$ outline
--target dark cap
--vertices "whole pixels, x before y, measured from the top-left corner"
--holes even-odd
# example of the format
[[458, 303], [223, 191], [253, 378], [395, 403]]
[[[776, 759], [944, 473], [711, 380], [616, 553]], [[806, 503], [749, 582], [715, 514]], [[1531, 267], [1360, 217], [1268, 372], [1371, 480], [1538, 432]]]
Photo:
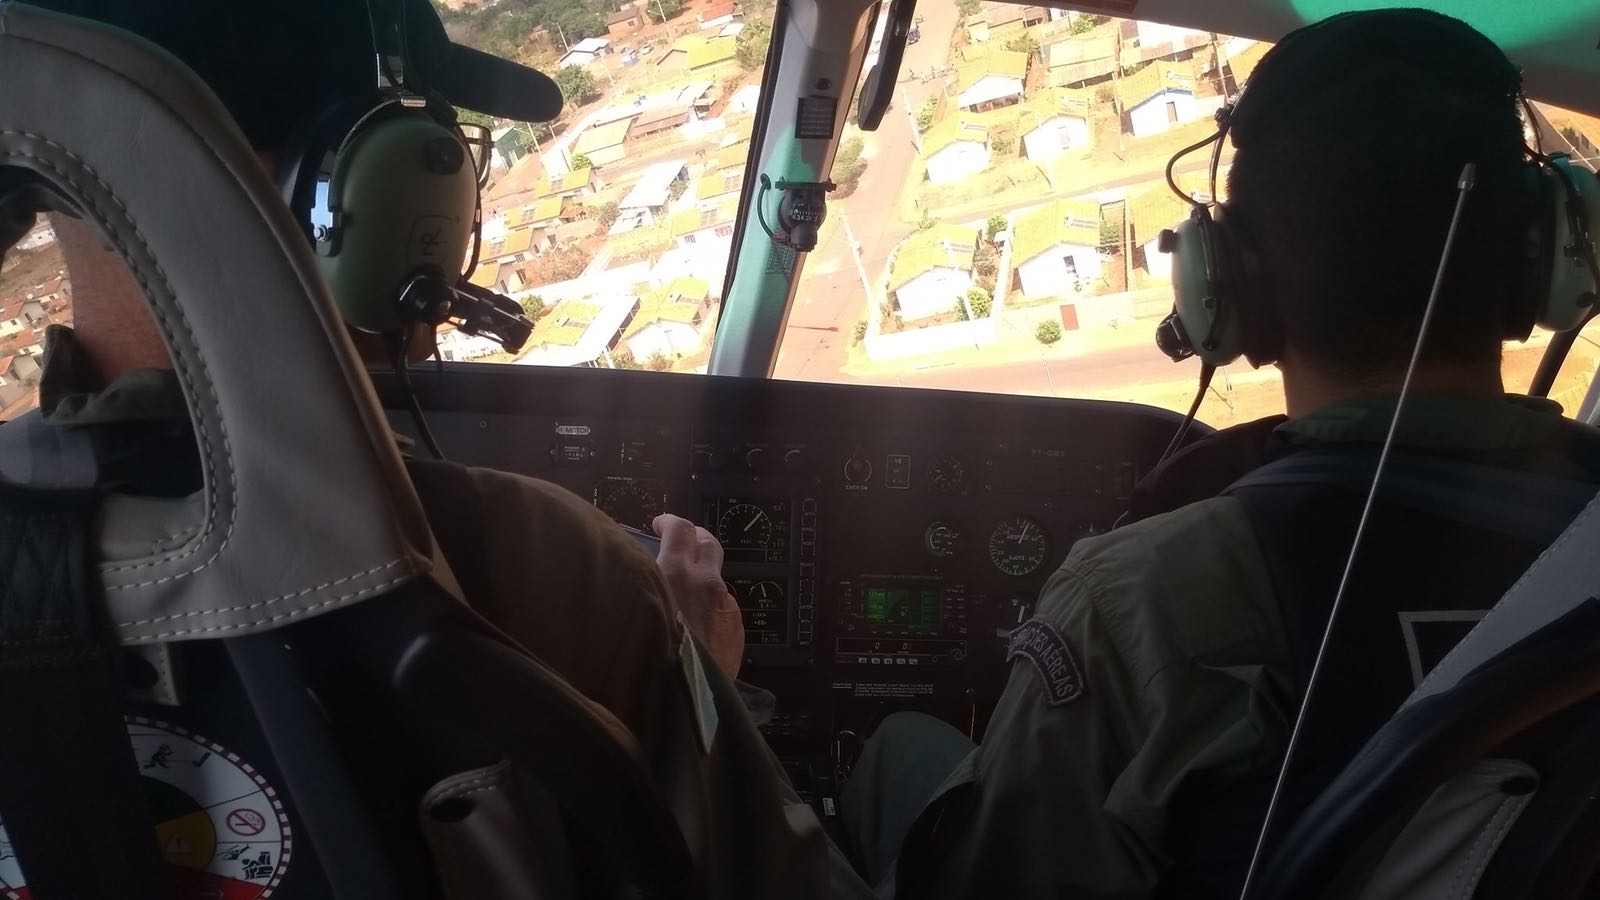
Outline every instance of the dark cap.
[[[284, 143], [302, 124], [336, 103], [372, 93], [377, 85], [373, 27], [367, 3], [362, 0], [252, 0], [230, 3], [213, 0], [28, 0], [34, 5], [120, 27], [161, 46], [195, 71], [221, 99], [255, 147], [272, 147]], [[540, 121], [554, 118], [561, 109], [561, 94], [551, 79], [532, 69], [452, 43], [429, 0], [403, 0], [406, 43], [420, 86], [435, 91], [453, 105], [499, 117]]]

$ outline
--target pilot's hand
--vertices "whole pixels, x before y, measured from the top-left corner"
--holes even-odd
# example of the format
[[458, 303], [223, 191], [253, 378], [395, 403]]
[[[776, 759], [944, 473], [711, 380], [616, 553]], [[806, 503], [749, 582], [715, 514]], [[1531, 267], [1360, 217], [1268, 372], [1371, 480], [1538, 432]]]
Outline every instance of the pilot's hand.
[[705, 529], [675, 515], [664, 514], [653, 519], [652, 528], [661, 538], [657, 562], [691, 631], [707, 649], [718, 666], [731, 678], [736, 677], [742, 661], [745, 637], [741, 611], [722, 578], [723, 550], [717, 539]]

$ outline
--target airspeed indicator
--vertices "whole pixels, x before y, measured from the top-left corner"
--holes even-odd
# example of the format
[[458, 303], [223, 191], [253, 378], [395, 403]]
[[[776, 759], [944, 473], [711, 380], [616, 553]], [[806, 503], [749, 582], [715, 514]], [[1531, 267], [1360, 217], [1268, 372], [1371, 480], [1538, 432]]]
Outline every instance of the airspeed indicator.
[[989, 559], [996, 570], [1008, 576], [1021, 577], [1034, 573], [1044, 564], [1049, 552], [1049, 537], [1040, 523], [1028, 516], [1014, 516], [999, 523], [991, 533], [988, 542]]

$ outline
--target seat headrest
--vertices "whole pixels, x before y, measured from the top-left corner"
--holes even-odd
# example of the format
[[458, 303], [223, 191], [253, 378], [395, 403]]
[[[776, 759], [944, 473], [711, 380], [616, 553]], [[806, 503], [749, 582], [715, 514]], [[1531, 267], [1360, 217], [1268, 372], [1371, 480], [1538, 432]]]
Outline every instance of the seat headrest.
[[124, 643], [226, 636], [260, 630], [353, 603], [427, 574], [452, 587], [383, 414], [308, 248], [257, 157], [209, 88], [162, 49], [116, 29], [11, 3], [0, 5], [0, 167], [27, 170], [63, 194], [122, 259], [142, 287], [182, 385], [197, 439], [204, 484], [202, 494], [180, 502], [113, 496], [105, 503], [100, 573], [112, 620]]

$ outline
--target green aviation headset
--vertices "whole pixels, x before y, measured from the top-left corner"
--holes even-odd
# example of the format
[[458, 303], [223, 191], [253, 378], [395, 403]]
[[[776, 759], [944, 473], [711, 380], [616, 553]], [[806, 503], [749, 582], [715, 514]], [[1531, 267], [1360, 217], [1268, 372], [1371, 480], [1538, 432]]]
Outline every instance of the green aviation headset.
[[[480, 189], [487, 172], [488, 142], [469, 140], [450, 105], [439, 99], [386, 86], [370, 96], [344, 100], [312, 120], [291, 143], [280, 162], [277, 181], [282, 194], [313, 246], [345, 323], [361, 331], [390, 336], [409, 336], [413, 322], [436, 326], [455, 318], [464, 333], [488, 335], [510, 350], [518, 350], [531, 334], [531, 325], [515, 302], [469, 283], [466, 277], [476, 265], [481, 223]], [[386, 60], [374, 19], [374, 41], [379, 60]], [[403, 81], [389, 71], [385, 80], [392, 86]]]
[[[1174, 309], [1157, 328], [1157, 346], [1176, 362], [1195, 355], [1212, 367], [1227, 365], [1243, 356], [1256, 368], [1277, 361], [1281, 353], [1281, 333], [1271, 301], [1265, 296], [1260, 256], [1246, 235], [1228, 221], [1227, 203], [1200, 203], [1181, 191], [1173, 180], [1173, 167], [1183, 155], [1212, 143], [1210, 174], [1213, 199], [1222, 144], [1228, 135], [1266, 127], [1260, 103], [1246, 105], [1245, 98], [1261, 91], [1248, 89], [1217, 113], [1218, 131], [1207, 140], [1178, 152], [1167, 165], [1168, 185], [1193, 207], [1189, 219], [1159, 235], [1158, 249], [1172, 255]], [[1535, 200], [1522, 291], [1509, 310], [1505, 339], [1524, 340], [1535, 325], [1558, 331], [1574, 328], [1588, 319], [1600, 293], [1600, 267], [1592, 224], [1600, 221], [1600, 183], [1593, 172], [1561, 155], [1545, 155], [1530, 148], [1527, 152], [1526, 180]], [[1447, 52], [1480, 56], [1476, 75], [1491, 94], [1515, 98], [1526, 106], [1519, 71], [1492, 42], [1457, 20], [1413, 10], [1345, 13], [1291, 33], [1263, 58], [1251, 80], [1254, 86], [1296, 81], [1295, 71], [1321, 62], [1315, 53], [1284, 55], [1284, 47], [1308, 45], [1308, 36], [1328, 40], [1329, 47], [1348, 46], [1342, 39], [1368, 16], [1411, 17], [1438, 32]]]

